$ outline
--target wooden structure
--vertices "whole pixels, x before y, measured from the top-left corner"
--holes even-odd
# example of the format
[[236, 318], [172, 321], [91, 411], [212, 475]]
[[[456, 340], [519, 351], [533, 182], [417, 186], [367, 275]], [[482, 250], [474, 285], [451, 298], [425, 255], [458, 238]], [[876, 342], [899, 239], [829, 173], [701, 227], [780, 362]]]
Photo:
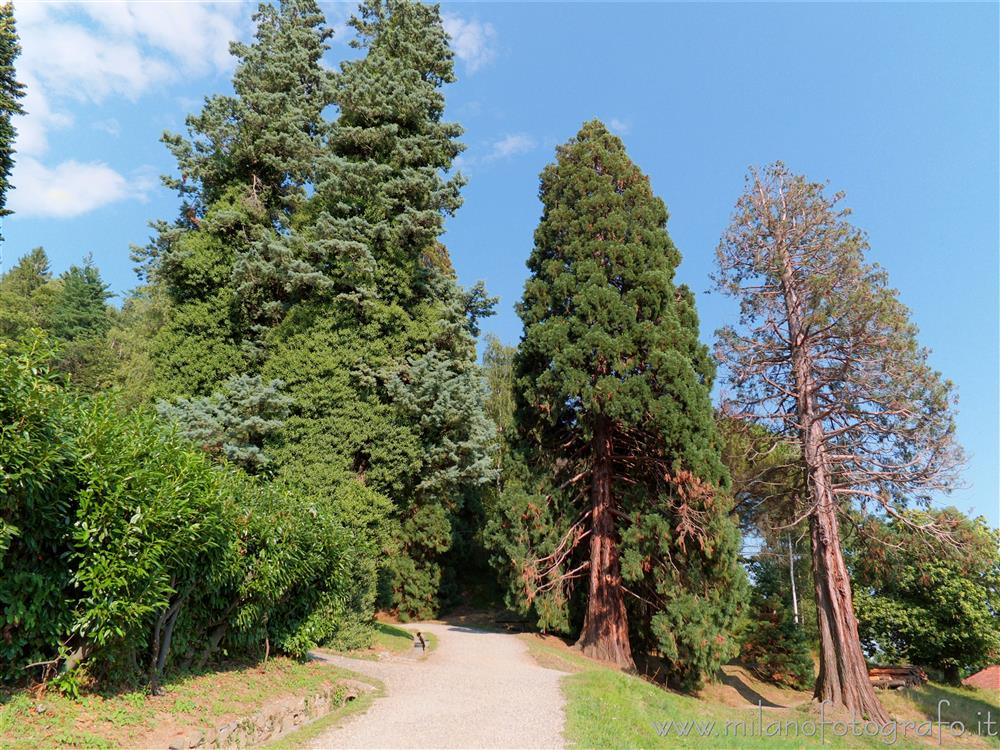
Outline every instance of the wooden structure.
[[900, 666], [875, 666], [868, 669], [869, 680], [874, 687], [884, 689], [894, 689], [915, 687], [927, 682], [927, 675], [921, 668], [910, 665]]

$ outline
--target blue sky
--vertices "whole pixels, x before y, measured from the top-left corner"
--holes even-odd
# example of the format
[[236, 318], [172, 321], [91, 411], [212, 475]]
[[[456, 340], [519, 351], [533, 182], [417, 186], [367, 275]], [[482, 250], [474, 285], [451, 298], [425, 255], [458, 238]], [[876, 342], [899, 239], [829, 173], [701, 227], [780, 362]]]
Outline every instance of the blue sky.
[[[443, 5], [458, 60], [459, 82], [448, 88], [448, 115], [466, 128], [461, 168], [469, 179], [463, 208], [448, 222], [446, 240], [463, 284], [482, 279], [502, 299], [498, 313], [483, 328], [514, 344], [521, 330], [512, 306], [520, 295], [538, 213], [538, 173], [584, 120], [601, 116], [621, 137], [671, 211], [670, 232], [684, 256], [678, 277], [697, 292], [704, 341], [736, 315], [733, 302], [709, 293], [715, 247], [738, 195], [748, 166], [781, 159], [793, 169], [846, 192], [856, 223], [869, 233], [873, 259], [885, 266], [921, 329], [921, 341], [933, 350], [932, 363], [957, 384], [960, 394], [959, 437], [971, 456], [963, 488], [950, 501], [1000, 524], [998, 373], [1000, 369], [998, 109], [998, 6], [994, 4], [527, 4], [461, 3]], [[15, 2], [24, 51], [18, 72], [29, 85], [28, 116], [20, 120], [19, 154], [0, 270], [33, 246], [46, 246], [57, 272], [91, 252], [105, 277], [119, 294], [136, 284], [128, 257], [130, 243], [145, 243], [148, 219], [174, 217], [177, 201], [158, 184], [157, 175], [172, 170], [169, 155], [157, 139], [164, 128], [177, 130], [205, 95], [227, 90], [231, 67], [225, 40], [250, 35], [253, 4], [143, 3], [46, 4]], [[349, 53], [343, 23], [351, 4], [321, 4], [338, 33], [328, 57], [331, 65]]]

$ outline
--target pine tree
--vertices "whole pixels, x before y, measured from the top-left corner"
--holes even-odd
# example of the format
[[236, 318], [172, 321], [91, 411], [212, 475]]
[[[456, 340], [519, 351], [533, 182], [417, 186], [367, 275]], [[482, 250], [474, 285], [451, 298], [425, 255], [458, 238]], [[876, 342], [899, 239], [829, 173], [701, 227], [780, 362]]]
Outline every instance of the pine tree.
[[89, 338], [101, 337], [105, 335], [111, 323], [106, 301], [113, 296], [89, 255], [82, 266], [73, 265], [59, 277], [61, 286], [51, 314], [50, 330], [57, 339], [68, 342]]
[[16, 340], [32, 327], [47, 328], [53, 302], [58, 290], [53, 281], [47, 256], [43, 248], [38, 247], [19, 259], [9, 271], [0, 276], [0, 336], [10, 340]]
[[9, 178], [14, 165], [13, 148], [16, 132], [12, 119], [15, 114], [23, 114], [23, 109], [19, 101], [25, 94], [25, 86], [16, 79], [15, 61], [21, 50], [16, 29], [13, 5], [10, 1], [0, 5], [0, 218], [11, 213], [6, 207], [7, 192], [10, 188]]
[[[208, 441], [209, 448], [258, 470], [266, 467], [269, 481], [296, 499], [298, 512], [315, 519], [316, 544], [337, 546], [337, 557], [324, 563], [331, 572], [293, 603], [293, 624], [284, 647], [299, 651], [332, 634], [357, 636], [370, 627], [377, 578], [390, 548], [389, 501], [375, 489], [362, 487], [338, 460], [340, 446], [323, 441], [343, 439], [336, 407], [363, 412], [365, 403], [343, 387], [357, 372], [348, 366], [331, 378], [329, 349], [311, 323], [321, 321], [335, 328], [345, 319], [328, 305], [315, 278], [321, 273], [307, 263], [311, 247], [304, 240], [314, 223], [314, 169], [326, 145], [329, 126], [322, 113], [331, 103], [331, 72], [320, 63], [330, 32], [315, 1], [287, 0], [274, 7], [263, 3], [255, 17], [257, 29], [253, 44], [230, 47], [238, 59], [233, 96], [211, 97], [201, 112], [188, 120], [188, 137], [165, 134], [164, 140], [177, 159], [181, 178], [165, 181], [182, 195], [181, 214], [174, 224], [156, 223], [153, 241], [134, 256], [148, 285], [135, 300], [136, 325], [156, 330], [147, 349], [125, 330], [118, 339], [139, 345], [123, 359], [123, 367], [137, 364], [149, 373], [126, 385], [152, 399], [188, 398], [183, 408], [188, 430]], [[277, 432], [273, 412], [259, 420], [251, 411], [278, 406], [265, 392], [277, 380], [285, 383], [283, 390], [292, 401], [290, 412]], [[269, 249], [288, 241], [302, 254], [271, 258]], [[358, 326], [350, 325], [344, 342], [365, 343]], [[343, 546], [334, 529], [347, 531]], [[387, 442], [406, 447], [394, 434]]]
[[303, 186], [309, 182], [323, 139], [324, 123], [321, 112], [331, 103], [332, 73], [319, 63], [333, 33], [314, 0], [281, 0], [277, 7], [262, 3], [253, 18], [256, 28], [253, 44], [231, 43], [229, 52], [239, 60], [233, 78], [234, 96], [216, 95], [208, 98], [201, 112], [187, 118], [189, 138], [166, 132], [162, 138], [177, 160], [182, 177], [166, 183], [191, 199], [181, 211], [199, 218], [208, 207], [222, 199], [227, 189], [236, 183], [247, 190], [247, 199], [272, 222], [289, 217], [304, 196]]
[[[553, 517], [572, 511], [567, 530], [553, 550], [525, 564], [548, 590], [586, 574], [590, 582], [579, 645], [585, 653], [623, 665], [632, 665], [631, 628], [644, 647], [658, 647], [672, 664], [678, 682], [692, 686], [736, 649], [729, 634], [746, 584], [737, 565], [738, 535], [728, 518], [727, 475], [721, 462], [709, 396], [713, 369], [706, 350], [698, 341], [692, 294], [672, 281], [680, 256], [665, 230], [667, 211], [662, 201], [653, 194], [647, 177], [628, 159], [623, 144], [598, 121], [591, 121], [567, 144], [557, 149], [557, 161], [543, 171], [541, 181], [542, 216], [528, 264], [531, 274], [518, 310], [526, 328], [518, 356], [518, 424], [538, 466], [545, 466], [563, 506]], [[642, 600], [626, 607], [626, 581]], [[585, 539], [591, 550], [586, 558], [573, 554]], [[660, 564], [676, 554], [683, 562], [672, 566]]]
[[350, 22], [358, 37], [351, 44], [366, 53], [360, 59], [342, 62], [334, 96], [339, 112], [317, 190], [327, 212], [332, 233], [341, 241], [366, 246], [375, 265], [372, 282], [381, 300], [409, 305], [417, 303], [426, 290], [421, 283], [434, 266], [449, 266], [446, 251], [442, 263], [434, 257], [443, 251], [438, 242], [444, 219], [461, 205], [462, 177], [442, 178], [464, 147], [456, 140], [463, 132], [457, 124], [442, 121], [445, 103], [442, 86], [455, 80], [453, 57], [437, 6], [406, 0], [366, 0]]
[[848, 210], [837, 207], [842, 195], [826, 196], [823, 186], [792, 174], [779, 162], [762, 171], [752, 170], [718, 250], [718, 288], [741, 301], [741, 330], [731, 327], [719, 331], [719, 354], [727, 363], [732, 394], [728, 413], [768, 427], [797, 445], [807, 478], [807, 501], [820, 645], [820, 666], [814, 697], [882, 724], [889, 720], [868, 679], [841, 542], [840, 517], [851, 505], [870, 506], [906, 524], [900, 509], [913, 500], [929, 503], [931, 495], [952, 488], [963, 455], [955, 440], [953, 387], [928, 365], [928, 352], [917, 344], [916, 329], [881, 267], [864, 262], [868, 246], [864, 235], [847, 221]]
[[[152, 340], [149, 358], [157, 372], [153, 396], [218, 400], [220, 384], [242, 372], [259, 373], [265, 382], [281, 380], [294, 404], [278, 438], [267, 438], [275, 479], [305, 497], [328, 498], [345, 482], [360, 482], [395, 501], [398, 525], [413, 532], [398, 543], [400, 567], [386, 584], [402, 614], [427, 614], [438, 608], [441, 558], [451, 549], [463, 496], [484, 483], [494, 469], [482, 458], [489, 442], [478, 435], [486, 427], [475, 366], [476, 318], [489, 313], [492, 303], [480, 285], [467, 292], [458, 288], [446, 249], [438, 243], [445, 215], [458, 207], [460, 178], [443, 178], [459, 150], [457, 125], [441, 122], [444, 105], [440, 85], [452, 79], [452, 56], [437, 8], [413, 2], [368, 3], [353, 21], [364, 55], [331, 72], [318, 63], [329, 32], [312, 2], [283, 2], [278, 9], [261, 8], [254, 44], [232, 47], [240, 61], [234, 79], [235, 97], [212, 97], [198, 116], [189, 119], [189, 137], [165, 136], [183, 176], [171, 183], [183, 196], [182, 217], [174, 226], [158, 225], [158, 235], [140, 257], [145, 272], [166, 299], [165, 323]], [[450, 393], [434, 404], [439, 422], [429, 427], [416, 406], [438, 385]], [[417, 507], [436, 524], [405, 523]], [[338, 120], [328, 123], [321, 114], [330, 103], [339, 107]], [[430, 475], [442, 481], [433, 491], [424, 483]]]
[[44, 248], [38, 246], [22, 257], [3, 277], [3, 285], [5, 289], [24, 297], [29, 297], [52, 278], [49, 261]]
[[[469, 495], [485, 488], [496, 476], [491, 449], [495, 433], [484, 407], [484, 389], [480, 372], [474, 361], [457, 359], [438, 349], [432, 350], [413, 359], [387, 383], [389, 394], [405, 423], [412, 424], [421, 448], [421, 465], [407, 502], [402, 508], [402, 553], [393, 566], [393, 584], [396, 603], [404, 605], [404, 614], [424, 617], [434, 615], [440, 607], [442, 589], [441, 560], [456, 542], [466, 548], [468, 532], [482, 524]], [[465, 536], [458, 533], [464, 526]]]
[[163, 139], [176, 159], [181, 178], [164, 178], [164, 183], [178, 191], [182, 199], [181, 215], [175, 223], [157, 222], [155, 240], [135, 254], [144, 275], [167, 289], [170, 300], [166, 323], [151, 346], [162, 386], [157, 395], [208, 395], [225, 379], [247, 368], [259, 369], [262, 353], [258, 346], [266, 328], [284, 307], [288, 292], [258, 261], [264, 249], [292, 231], [293, 218], [301, 207], [328, 127], [321, 113], [331, 102], [331, 72], [319, 64], [331, 31], [313, 0], [283, 0], [278, 7], [262, 4], [254, 17], [257, 27], [254, 44], [233, 43], [230, 49], [239, 61], [233, 79], [234, 96], [210, 96], [201, 112], [187, 118], [188, 137], [165, 132]]
[[49, 313], [48, 329], [60, 347], [55, 367], [68, 375], [75, 388], [90, 392], [97, 391], [106, 378], [112, 363], [107, 335], [113, 323], [115, 312], [106, 302], [113, 296], [89, 255], [82, 266], [73, 265], [57, 279]]
[[82, 266], [74, 265], [56, 279], [52, 277], [47, 256], [42, 248], [37, 248], [21, 258], [9, 272], [0, 277], [0, 335], [14, 342], [15, 348], [31, 341], [30, 329], [36, 328], [44, 331], [59, 352], [52, 365], [72, 381], [75, 388], [91, 392], [98, 390], [104, 384], [113, 365], [113, 359], [107, 335], [115, 317], [115, 310], [106, 303], [112, 295], [89, 256], [85, 260]]

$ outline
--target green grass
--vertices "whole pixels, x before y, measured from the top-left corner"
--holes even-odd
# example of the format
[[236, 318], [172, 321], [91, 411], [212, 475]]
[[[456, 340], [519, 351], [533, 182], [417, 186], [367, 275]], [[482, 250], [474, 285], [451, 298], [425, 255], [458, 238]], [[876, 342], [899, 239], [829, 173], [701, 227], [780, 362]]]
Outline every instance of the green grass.
[[[903, 730], [900, 726], [892, 743], [887, 736], [837, 736], [842, 727], [826, 726], [823, 738], [804, 736], [817, 727], [819, 716], [805, 694], [785, 693], [786, 697], [795, 697], [803, 704], [793, 708], [734, 707], [721, 702], [666, 690], [638, 677], [604, 667], [572, 650], [551, 645], [540, 638], [527, 636], [528, 649], [542, 665], [568, 673], [561, 682], [566, 700], [565, 738], [573, 748], [698, 748], [705, 750], [747, 748], [831, 748], [835, 750], [859, 748], [937, 748], [937, 738], [915, 737], [915, 729]], [[976, 712], [992, 711], [993, 718], [1000, 719], [999, 697], [980, 691], [931, 684], [905, 693], [880, 693], [890, 713], [900, 721], [910, 720], [917, 724], [936, 718], [937, 701], [943, 697], [953, 701], [942, 713], [946, 721], [963, 720], [968, 728], [974, 729]], [[945, 728], [941, 747], [986, 748], [998, 746], [997, 738], [967, 737], [955, 741]], [[771, 731], [773, 736], [762, 736], [761, 726]]]
[[39, 698], [25, 691], [0, 692], [0, 748], [7, 750], [27, 750], [42, 747], [115, 748], [150, 746], [153, 737], [173, 730], [186, 731], [196, 727], [206, 728], [253, 713], [273, 698], [289, 695], [304, 696], [316, 693], [324, 686], [343, 678], [353, 678], [354, 674], [317, 662], [300, 663], [286, 658], [273, 658], [265, 664], [231, 664], [220, 670], [175, 675], [164, 682], [165, 695], [153, 697], [141, 691], [85, 693], [76, 701], [51, 689]]
[[404, 653], [413, 648], [413, 633], [397, 626], [380, 622], [376, 624], [376, 629], [373, 641], [373, 648], [394, 653]]
[[[371, 645], [367, 648], [341, 652], [345, 655], [354, 658], [366, 660], [376, 660], [386, 653], [400, 655], [413, 651], [416, 628], [410, 629], [387, 623], [377, 622]], [[435, 635], [426, 631], [422, 631], [426, 644], [426, 654], [432, 652], [437, 646], [438, 641]]]
[[[817, 718], [805, 709], [740, 709], [669, 691], [633, 676], [598, 667], [585, 669], [564, 678], [563, 685], [567, 701], [565, 734], [575, 748], [741, 748], [754, 749], [820, 747], [820, 740], [801, 736], [811, 731]], [[872, 748], [885, 746], [880, 738], [837, 737], [828, 728], [822, 747], [837, 748]], [[919, 746], [902, 739], [894, 747], [909, 748]], [[762, 736], [761, 726], [777, 734], [773, 736]]]
[[937, 720], [939, 701], [949, 701], [940, 705], [941, 715], [944, 721], [960, 721], [971, 732], [976, 732], [978, 723], [982, 720], [984, 732], [987, 715], [994, 721], [993, 736], [981, 736], [981, 745], [988, 747], [1000, 747], [1000, 703], [1000, 692], [987, 690], [945, 685], [931, 682], [916, 688], [880, 694], [887, 710], [893, 715], [918, 720]]

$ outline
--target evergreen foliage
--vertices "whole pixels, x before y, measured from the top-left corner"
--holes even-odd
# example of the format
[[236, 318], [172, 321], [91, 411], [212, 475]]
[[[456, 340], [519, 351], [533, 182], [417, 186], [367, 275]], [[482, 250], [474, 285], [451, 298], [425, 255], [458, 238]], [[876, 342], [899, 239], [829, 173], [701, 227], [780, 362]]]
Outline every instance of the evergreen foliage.
[[812, 656], [805, 629], [794, 620], [790, 589], [787, 583], [787, 568], [779, 563], [780, 557], [765, 552], [749, 564], [752, 583], [748, 621], [740, 653], [742, 661], [755, 671], [760, 678], [800, 690], [811, 689], [814, 676]]
[[82, 267], [74, 265], [59, 277], [61, 284], [60, 293], [53, 306], [49, 327], [52, 333], [57, 339], [69, 342], [106, 334], [110, 324], [106, 302], [112, 295], [108, 290], [108, 286], [101, 278], [99, 273], [89, 256]]
[[107, 336], [115, 317], [115, 311], [106, 303], [111, 296], [97, 269], [88, 257], [82, 266], [73, 265], [57, 278], [52, 278], [46, 254], [42, 248], [37, 248], [21, 258], [11, 270], [0, 277], [0, 336], [15, 344], [29, 336], [30, 328], [45, 330], [59, 351], [54, 367], [68, 377], [76, 388], [90, 392], [96, 391], [108, 380], [113, 364]]
[[168, 184], [192, 199], [181, 212], [201, 216], [207, 208], [224, 199], [226, 193], [234, 184], [246, 189], [246, 202], [276, 227], [291, 214], [304, 196], [303, 186], [309, 181], [323, 138], [322, 110], [330, 104], [331, 73], [319, 63], [333, 32], [328, 27], [317, 3], [312, 0], [280, 0], [277, 6], [262, 3], [254, 15], [255, 41], [249, 45], [232, 41], [229, 52], [238, 60], [233, 79], [234, 96], [215, 95], [208, 98], [201, 112], [186, 120], [191, 139], [167, 132], [163, 138], [176, 159], [182, 176], [180, 180], [168, 180]]
[[[123, 372], [121, 381], [155, 399], [181, 403], [163, 410], [188, 425], [182, 429], [199, 443], [259, 470], [266, 454], [274, 481], [305, 499], [326, 503], [346, 483], [360, 482], [379, 498], [393, 498], [395, 536], [385, 549], [384, 602], [405, 616], [434, 615], [441, 605], [444, 557], [454, 556], [458, 524], [476, 525], [477, 491], [495, 475], [474, 346], [477, 319], [491, 312], [493, 302], [480, 284], [467, 292], [458, 288], [446, 249], [438, 243], [444, 216], [458, 208], [461, 177], [444, 178], [460, 149], [458, 125], [441, 122], [444, 106], [441, 85], [453, 80], [452, 57], [437, 7], [411, 2], [366, 2], [352, 22], [362, 55], [333, 72], [319, 63], [330, 33], [315, 2], [290, 0], [258, 11], [255, 42], [231, 47], [238, 60], [233, 96], [212, 96], [200, 113], [188, 118], [188, 136], [164, 135], [182, 177], [166, 181], [182, 196], [181, 217], [173, 224], [158, 223], [153, 241], [136, 256], [151, 284], [131, 306], [140, 324], [155, 328], [148, 344], [115, 330], [129, 345], [122, 364], [138, 365], [142, 382]], [[223, 385], [241, 374], [284, 383], [290, 409], [281, 430], [235, 437], [241, 417]], [[333, 123], [323, 116], [330, 104], [339, 111]], [[375, 579], [361, 585], [374, 596]]]
[[[297, 447], [281, 458], [281, 475], [315, 493], [354, 475], [394, 501], [401, 536], [388, 565], [387, 603], [405, 617], [434, 615], [441, 606], [442, 558], [451, 550], [466, 498], [491, 477], [493, 468], [485, 457], [489, 444], [472, 338], [477, 317], [489, 313], [492, 303], [479, 286], [464, 294], [456, 285], [447, 252], [436, 240], [443, 230], [443, 216], [458, 208], [460, 179], [441, 178], [462, 147], [454, 141], [461, 129], [441, 120], [444, 102], [439, 86], [453, 79], [452, 60], [437, 7], [410, 2], [370, 3], [352, 21], [363, 57], [343, 63], [334, 85], [339, 118], [331, 127], [327, 148], [316, 166], [316, 189], [295, 232], [272, 242], [273, 257], [297, 258], [315, 283], [287, 310], [287, 319], [268, 336], [273, 349], [264, 371], [287, 382], [299, 408], [289, 421], [285, 445]], [[304, 469], [322, 459], [322, 472]]]
[[434, 349], [414, 359], [388, 383], [389, 393], [406, 423], [414, 425], [421, 456], [418, 478], [410, 493], [408, 506], [401, 509], [403, 553], [392, 563], [393, 589], [397, 603], [405, 602], [404, 614], [424, 617], [435, 614], [442, 602], [441, 556], [470, 537], [470, 532], [482, 524], [477, 509], [471, 505], [472, 496], [490, 482], [496, 473], [490, 452], [495, 432], [484, 410], [484, 391], [479, 371], [474, 362], [463, 362]]
[[269, 461], [263, 450], [265, 440], [276, 433], [289, 413], [291, 400], [281, 393], [283, 382], [276, 380], [264, 383], [259, 376], [241, 375], [230, 378], [211, 396], [194, 399], [180, 399], [174, 405], [161, 401], [157, 408], [161, 415], [178, 424], [180, 433], [211, 455], [225, 458], [251, 474], [259, 473], [267, 468]]
[[[672, 281], [680, 256], [665, 230], [667, 211], [662, 201], [653, 195], [648, 180], [628, 158], [621, 141], [594, 120], [557, 151], [557, 161], [543, 171], [541, 185], [543, 212], [528, 265], [531, 273], [519, 311], [526, 329], [518, 355], [518, 424], [532, 464], [541, 469], [543, 493], [530, 485], [518, 502], [537, 511], [521, 521], [534, 528], [511, 535], [530, 537], [551, 518], [567, 521], [571, 537], [594, 524], [579, 479], [593, 479], [598, 441], [608, 439], [615, 526], [607, 535], [621, 550], [621, 585], [628, 588], [629, 633], [640, 647], [664, 654], [677, 684], [694, 686], [737, 651], [731, 632], [744, 598], [745, 578], [737, 563], [739, 535], [729, 518], [728, 478], [722, 462], [709, 396], [714, 371], [706, 349], [699, 342], [692, 294]], [[557, 588], [552, 575], [569, 582], [583, 561], [562, 553], [571, 543], [564, 534], [550, 553], [553, 536], [545, 531], [549, 543], [521, 565], [523, 571], [541, 559], [549, 563], [544, 571], [533, 571], [545, 590]], [[552, 511], [541, 511], [534, 499], [560, 497]], [[615, 577], [613, 568], [589, 574]], [[558, 603], [568, 602], [571, 589], [567, 586]]]
[[16, 340], [32, 327], [43, 327], [49, 324], [54, 296], [58, 290], [56, 285], [50, 283], [52, 279], [48, 258], [43, 248], [38, 247], [21, 257], [11, 269], [0, 276], [0, 335], [9, 340]]
[[365, 53], [359, 59], [344, 62], [336, 79], [334, 100], [340, 111], [315, 189], [331, 234], [343, 243], [342, 255], [375, 262], [371, 283], [382, 301], [410, 306], [433, 293], [427, 286], [433, 279], [432, 269], [450, 268], [446, 251], [438, 245], [444, 217], [459, 208], [462, 177], [442, 178], [464, 147], [456, 140], [462, 132], [459, 125], [442, 121], [445, 101], [441, 86], [454, 81], [453, 58], [437, 7], [407, 0], [366, 0], [350, 22], [357, 35], [351, 44]]
[[10, 188], [9, 178], [14, 165], [14, 142], [17, 132], [11, 120], [15, 114], [24, 114], [19, 100], [25, 96], [25, 86], [16, 79], [15, 61], [21, 50], [16, 29], [13, 6], [12, 2], [5, 2], [0, 7], [0, 218], [11, 213], [6, 207], [7, 192]]
[[537, 627], [544, 632], [573, 633], [582, 618], [580, 589], [564, 585], [563, 568], [543, 564], [559, 554], [560, 543], [571, 533], [572, 523], [578, 512], [567, 493], [561, 492], [547, 473], [532, 462], [529, 449], [508, 437], [503, 451], [499, 487], [486, 497], [483, 539], [504, 595], [504, 603], [510, 609], [531, 614]]

